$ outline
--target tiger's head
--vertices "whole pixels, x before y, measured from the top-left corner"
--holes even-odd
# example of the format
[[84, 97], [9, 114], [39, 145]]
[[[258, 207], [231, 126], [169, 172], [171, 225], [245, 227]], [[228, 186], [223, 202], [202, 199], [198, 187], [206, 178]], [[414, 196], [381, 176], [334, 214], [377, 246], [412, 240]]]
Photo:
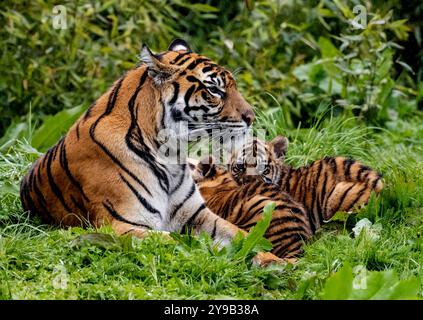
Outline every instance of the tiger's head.
[[184, 122], [188, 124], [188, 135], [195, 134], [201, 130], [208, 134], [213, 130], [221, 130], [235, 134], [244, 134], [254, 121], [255, 116], [252, 108], [245, 100], [237, 89], [236, 83], [231, 73], [221, 66], [206, 57], [193, 52], [184, 40], [176, 39], [170, 45], [167, 51], [157, 54], [152, 53], [148, 47], [143, 46], [140, 60], [148, 66], [148, 74], [153, 80], [155, 86], [160, 92], [160, 99], [165, 111], [162, 121], [163, 126], [167, 128], [176, 128], [179, 122]]
[[232, 155], [229, 171], [235, 180], [240, 184], [242, 184], [258, 177], [266, 183], [275, 183], [277, 184], [281, 176], [282, 164], [285, 158], [286, 151], [289, 143], [287, 138], [283, 136], [278, 136], [269, 142], [264, 142], [256, 138], [252, 139], [246, 143]]

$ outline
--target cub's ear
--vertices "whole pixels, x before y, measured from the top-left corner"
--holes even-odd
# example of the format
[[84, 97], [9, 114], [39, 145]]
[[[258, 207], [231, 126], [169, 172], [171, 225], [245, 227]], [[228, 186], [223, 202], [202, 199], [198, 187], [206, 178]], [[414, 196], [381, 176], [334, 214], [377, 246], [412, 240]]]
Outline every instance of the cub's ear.
[[207, 177], [213, 177], [216, 173], [215, 159], [211, 156], [207, 156], [203, 158], [202, 158], [197, 165], [197, 167], [202, 176]]
[[287, 138], [283, 136], [277, 136], [267, 144], [271, 145], [270, 146], [275, 156], [278, 160], [283, 160], [285, 157], [287, 149], [289, 142]]
[[188, 44], [185, 40], [177, 38], [172, 41], [168, 48], [168, 51], [183, 51], [192, 52], [189, 45]]
[[143, 45], [140, 55], [140, 61], [144, 63], [148, 66], [148, 73], [153, 79], [156, 85], [160, 85], [167, 81], [171, 80], [172, 77], [178, 69], [177, 67], [160, 61], [160, 56], [153, 53], [151, 51], [146, 45]]

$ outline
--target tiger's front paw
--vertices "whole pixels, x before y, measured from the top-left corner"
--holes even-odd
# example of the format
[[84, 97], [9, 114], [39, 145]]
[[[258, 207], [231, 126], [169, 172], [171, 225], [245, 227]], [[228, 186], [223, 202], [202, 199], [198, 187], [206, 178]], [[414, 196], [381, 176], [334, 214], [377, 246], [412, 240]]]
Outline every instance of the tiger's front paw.
[[253, 265], [257, 266], [261, 266], [263, 267], [268, 265], [271, 263], [285, 264], [286, 263], [284, 260], [269, 252], [259, 252], [253, 259]]

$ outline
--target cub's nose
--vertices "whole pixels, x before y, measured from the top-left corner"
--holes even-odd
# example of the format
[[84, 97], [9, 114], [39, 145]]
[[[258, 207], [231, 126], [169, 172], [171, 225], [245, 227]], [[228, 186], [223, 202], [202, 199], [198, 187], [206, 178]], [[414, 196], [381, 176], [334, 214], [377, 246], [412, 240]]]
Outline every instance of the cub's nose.
[[246, 126], [250, 126], [253, 122], [255, 118], [255, 116], [254, 112], [250, 109], [249, 109], [245, 111], [244, 112], [242, 115], [242, 120], [248, 125]]

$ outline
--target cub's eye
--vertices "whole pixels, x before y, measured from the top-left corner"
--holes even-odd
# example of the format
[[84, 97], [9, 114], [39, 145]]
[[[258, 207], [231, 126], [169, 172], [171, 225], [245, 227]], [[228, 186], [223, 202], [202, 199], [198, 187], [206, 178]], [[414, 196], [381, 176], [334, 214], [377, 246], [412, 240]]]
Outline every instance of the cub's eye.
[[234, 165], [234, 169], [233, 167], [234, 171], [238, 172], [243, 171], [244, 171], [244, 167], [245, 167], [243, 163], [237, 163]]
[[219, 93], [219, 89], [216, 88], [218, 87], [210, 87], [208, 88], [210, 92], [215, 93]]

